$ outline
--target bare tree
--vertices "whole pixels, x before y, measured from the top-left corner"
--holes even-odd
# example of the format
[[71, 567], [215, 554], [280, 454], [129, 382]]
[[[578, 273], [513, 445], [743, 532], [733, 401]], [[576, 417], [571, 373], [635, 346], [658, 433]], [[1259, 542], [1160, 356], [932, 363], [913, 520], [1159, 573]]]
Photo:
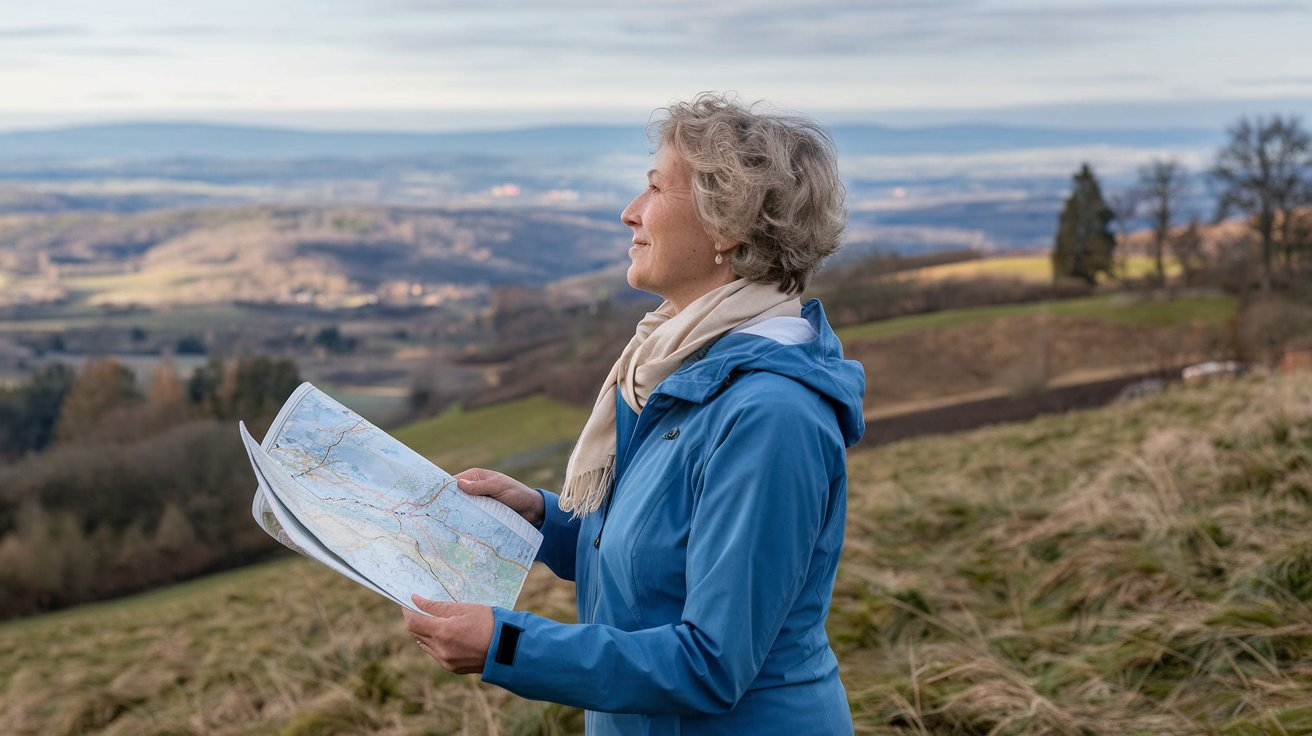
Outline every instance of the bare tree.
[[1191, 218], [1188, 227], [1169, 241], [1174, 257], [1180, 265], [1183, 280], [1186, 287], [1194, 285], [1199, 275], [1207, 269], [1208, 265], [1206, 255], [1204, 251], [1200, 224], [1197, 216]]
[[[1140, 194], [1136, 189], [1132, 188], [1113, 193], [1106, 198], [1106, 202], [1113, 215], [1120, 244], [1128, 243], [1129, 234], [1135, 220], [1138, 216], [1141, 209]], [[1122, 249], [1118, 259], [1117, 269], [1123, 278], [1129, 273], [1125, 266], [1126, 250]]]
[[1140, 168], [1138, 173], [1140, 198], [1151, 225], [1153, 236], [1152, 245], [1155, 262], [1157, 283], [1165, 284], [1164, 253], [1170, 234], [1171, 225], [1179, 200], [1183, 195], [1188, 181], [1186, 169], [1175, 159], [1155, 159], [1148, 164]]
[[1263, 268], [1262, 289], [1269, 292], [1271, 286], [1273, 257], [1277, 246], [1277, 222], [1292, 222], [1296, 209], [1309, 194], [1308, 180], [1312, 178], [1312, 142], [1297, 117], [1284, 117], [1277, 115], [1268, 120], [1258, 115], [1252, 122], [1246, 116], [1229, 130], [1231, 140], [1218, 152], [1212, 175], [1221, 186], [1217, 215], [1218, 220], [1237, 210], [1246, 214], [1260, 237]]

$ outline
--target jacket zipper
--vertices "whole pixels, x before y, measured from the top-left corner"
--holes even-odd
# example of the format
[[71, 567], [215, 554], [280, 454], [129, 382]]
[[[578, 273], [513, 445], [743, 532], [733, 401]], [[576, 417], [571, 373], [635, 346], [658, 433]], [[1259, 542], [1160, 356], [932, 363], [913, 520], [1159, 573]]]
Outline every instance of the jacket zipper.
[[591, 621], [595, 621], [600, 595], [600, 545], [605, 526], [608, 520], [611, 506], [616, 493], [621, 469], [627, 469], [628, 462], [640, 441], [644, 427], [657, 420], [644, 421], [644, 417], [655, 416], [656, 412], [652, 410], [662, 403], [658, 397], [663, 398], [660, 394], [654, 394], [649, 399], [637, 418], [633, 431], [622, 458], [616, 457], [614, 483], [603, 504], [601, 524], [592, 542], [594, 550], [593, 590], [591, 607], [592, 611]]

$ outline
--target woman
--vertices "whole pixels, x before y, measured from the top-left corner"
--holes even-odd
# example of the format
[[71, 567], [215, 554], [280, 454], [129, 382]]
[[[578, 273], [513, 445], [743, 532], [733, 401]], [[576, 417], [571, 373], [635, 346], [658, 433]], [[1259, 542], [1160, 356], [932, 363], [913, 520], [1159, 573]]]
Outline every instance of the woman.
[[523, 696], [586, 708], [589, 734], [851, 734], [850, 712], [824, 628], [844, 529], [846, 498], [845, 448], [861, 437], [864, 374], [858, 363], [842, 360], [841, 347], [816, 300], [802, 306], [797, 296], [821, 260], [836, 249], [844, 220], [843, 191], [827, 136], [810, 121], [755, 112], [728, 98], [707, 94], [671, 107], [658, 125], [660, 147], [648, 185], [620, 215], [633, 232], [629, 284], [664, 297], [666, 303], [644, 319], [607, 378], [570, 461], [562, 494], [533, 490], [502, 474], [475, 468], [457, 475], [462, 491], [497, 498], [543, 530], [540, 558], [561, 578], [575, 581], [580, 624], [562, 624], [525, 612], [415, 599], [431, 617], [406, 613], [407, 626], [423, 649], [451, 672], [471, 673]]

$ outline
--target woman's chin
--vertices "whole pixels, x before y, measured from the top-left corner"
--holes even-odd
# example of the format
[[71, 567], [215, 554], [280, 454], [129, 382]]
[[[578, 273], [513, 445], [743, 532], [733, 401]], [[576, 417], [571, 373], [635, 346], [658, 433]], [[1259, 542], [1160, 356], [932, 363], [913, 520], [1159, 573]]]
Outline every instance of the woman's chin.
[[644, 290], [644, 281], [640, 266], [636, 263], [632, 263], [627, 272], [626, 277], [629, 285], [635, 289]]

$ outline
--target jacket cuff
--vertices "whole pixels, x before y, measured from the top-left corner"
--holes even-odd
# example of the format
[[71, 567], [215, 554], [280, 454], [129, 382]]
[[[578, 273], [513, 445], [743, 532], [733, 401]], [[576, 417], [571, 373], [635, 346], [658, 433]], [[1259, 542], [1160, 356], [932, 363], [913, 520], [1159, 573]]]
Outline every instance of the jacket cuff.
[[536, 489], [543, 497], [545, 509], [543, 523], [539, 526], [539, 530], [549, 525], [556, 526], [568, 526], [573, 515], [561, 509], [558, 494], [542, 489]]
[[509, 610], [499, 607], [493, 607], [494, 619], [494, 629], [481, 677], [482, 681], [508, 688], [514, 681], [517, 672], [515, 665], [521, 636], [528, 627], [528, 613]]

